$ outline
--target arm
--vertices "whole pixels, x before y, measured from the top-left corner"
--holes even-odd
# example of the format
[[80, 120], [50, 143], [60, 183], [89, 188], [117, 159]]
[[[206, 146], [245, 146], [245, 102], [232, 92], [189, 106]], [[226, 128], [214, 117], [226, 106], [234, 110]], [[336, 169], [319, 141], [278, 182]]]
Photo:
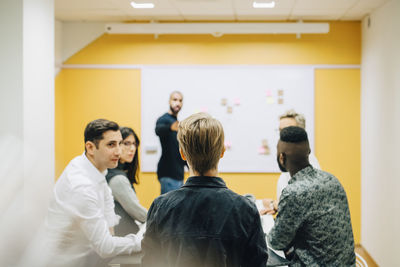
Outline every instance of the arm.
[[155, 133], [159, 136], [162, 136], [167, 134], [171, 129], [172, 122], [167, 120], [168, 119], [160, 118], [159, 118], [156, 123]]
[[304, 214], [300, 199], [297, 199], [297, 196], [292, 194], [291, 195], [287, 194], [285, 189], [282, 194], [281, 198], [278, 205], [278, 213], [275, 222], [274, 226], [271, 230], [268, 236], [268, 241], [272, 248], [278, 250], [286, 250], [292, 246], [295, 237], [298, 230], [301, 226], [303, 222]]
[[140, 241], [136, 236], [132, 234], [125, 237], [113, 237], [110, 232], [108, 223], [102, 211], [100, 202], [94, 188], [85, 186], [75, 190], [69, 201], [71, 210], [78, 223], [81, 230], [88, 240], [93, 248], [101, 258], [105, 258], [115, 256], [121, 254], [129, 254], [135, 251], [140, 251]]
[[144, 254], [142, 261], [142, 267], [164, 266], [162, 265], [165, 264], [161, 255], [161, 244], [157, 229], [158, 225], [157, 218], [158, 208], [156, 202], [157, 198], [152, 204], [148, 212], [146, 230], [144, 237], [142, 241], [142, 246]]
[[269, 214], [273, 215], [276, 214], [277, 210], [277, 201], [273, 200], [274, 199], [264, 198], [266, 199], [262, 199], [262, 203], [264, 208], [259, 211], [260, 215], [264, 215]]
[[126, 212], [133, 218], [143, 223], [146, 221], [147, 211], [143, 206], [141, 206], [135, 192], [131, 186], [129, 180], [125, 176], [121, 175], [116, 175], [110, 180], [109, 185], [112, 191], [112, 193], [116, 201], [118, 201]]
[[105, 200], [104, 216], [107, 222], [110, 229], [110, 233], [114, 236], [114, 226], [118, 224], [121, 217], [115, 214], [115, 209], [114, 200], [112, 195], [111, 190], [108, 186], [104, 186], [104, 202]]
[[262, 215], [269, 214], [274, 215], [277, 213], [278, 209], [278, 203], [282, 192], [284, 188], [288, 185], [288, 181], [290, 180], [290, 174], [287, 172], [282, 172], [278, 180], [277, 185], [277, 200], [269, 199], [267, 198], [262, 200], [263, 202], [264, 209], [260, 211], [260, 215]]

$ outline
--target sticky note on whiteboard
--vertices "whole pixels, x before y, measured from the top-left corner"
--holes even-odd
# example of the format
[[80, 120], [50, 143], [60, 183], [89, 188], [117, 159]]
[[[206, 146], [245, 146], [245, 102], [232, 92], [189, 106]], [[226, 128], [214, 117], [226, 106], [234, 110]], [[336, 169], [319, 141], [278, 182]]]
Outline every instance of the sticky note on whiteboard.
[[270, 104], [268, 105], [273, 104], [275, 103], [273, 102], [275, 102], [273, 97], [267, 97], [267, 104]]
[[206, 107], [202, 107], [200, 110], [201, 112], [208, 113], [208, 108]]

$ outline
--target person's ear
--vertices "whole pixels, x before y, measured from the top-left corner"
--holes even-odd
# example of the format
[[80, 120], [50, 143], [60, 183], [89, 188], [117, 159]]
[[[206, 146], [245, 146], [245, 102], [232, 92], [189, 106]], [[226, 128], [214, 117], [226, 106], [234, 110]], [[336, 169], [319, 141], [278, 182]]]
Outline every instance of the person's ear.
[[93, 142], [89, 141], [88, 140], [85, 144], [86, 152], [88, 154], [92, 156], [93, 156], [94, 152], [94, 151], [96, 148], [95, 144]]
[[181, 157], [184, 161], [187, 161], [182, 149], [183, 148], [179, 148], [179, 150]]
[[220, 156], [220, 158], [223, 158], [224, 154], [226, 150], [225, 146], [224, 145], [222, 152]]
[[279, 161], [282, 166], [285, 166], [286, 156], [284, 153], [280, 153], [279, 156]]

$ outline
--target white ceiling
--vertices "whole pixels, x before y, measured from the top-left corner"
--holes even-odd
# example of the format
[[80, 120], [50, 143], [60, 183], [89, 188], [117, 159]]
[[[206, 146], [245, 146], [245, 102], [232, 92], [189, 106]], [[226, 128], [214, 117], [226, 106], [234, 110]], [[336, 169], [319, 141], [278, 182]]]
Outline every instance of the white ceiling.
[[[252, 6], [254, 0], [135, 0], [136, 3], [155, 3], [155, 9], [135, 9], [131, 7], [130, 0], [55, 0], [55, 13], [56, 19], [63, 21], [88, 21], [111, 22], [134, 21], [246, 21], [274, 21], [305, 20], [309, 21], [318, 20], [360, 20], [375, 9], [380, 7], [391, 0], [275, 0], [275, 8], [271, 9], [254, 9]], [[256, 0], [256, 2], [270, 2], [273, 0]]]

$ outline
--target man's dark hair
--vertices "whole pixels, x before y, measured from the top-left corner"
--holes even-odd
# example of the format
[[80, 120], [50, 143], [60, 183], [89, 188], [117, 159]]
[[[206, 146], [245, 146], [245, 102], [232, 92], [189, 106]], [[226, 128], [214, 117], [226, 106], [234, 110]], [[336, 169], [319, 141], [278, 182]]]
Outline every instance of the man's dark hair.
[[84, 134], [84, 142], [90, 141], [94, 143], [97, 149], [98, 147], [99, 141], [103, 139], [103, 133], [110, 130], [115, 131], [119, 131], [119, 127], [117, 123], [115, 122], [104, 119], [98, 119], [88, 123], [85, 129]]
[[306, 141], [308, 141], [308, 137], [306, 132], [303, 128], [296, 126], [288, 126], [290, 127], [286, 127], [280, 131], [280, 140], [284, 142], [294, 143], [298, 143]]

